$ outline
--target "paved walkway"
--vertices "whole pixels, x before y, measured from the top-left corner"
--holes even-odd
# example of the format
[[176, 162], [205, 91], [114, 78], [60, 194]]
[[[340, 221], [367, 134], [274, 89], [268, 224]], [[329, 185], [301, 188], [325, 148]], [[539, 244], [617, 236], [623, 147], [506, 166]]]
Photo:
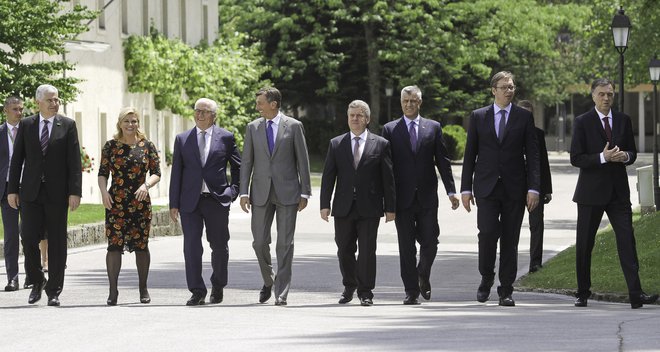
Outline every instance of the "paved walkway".
[[[333, 225], [322, 221], [318, 214], [318, 189], [309, 206], [300, 214], [297, 229], [293, 280], [288, 307], [256, 303], [261, 282], [251, 245], [249, 218], [235, 203], [230, 214], [231, 229], [229, 281], [223, 304], [198, 307], [184, 307], [190, 293], [186, 290], [181, 237], [157, 238], [151, 242], [152, 266], [149, 282], [152, 304], [139, 304], [134, 256], [127, 253], [120, 281], [119, 307], [106, 307], [107, 281], [105, 270], [105, 247], [100, 245], [70, 250], [61, 308], [45, 307], [45, 298], [36, 305], [27, 305], [28, 289], [12, 293], [0, 292], [0, 351], [30, 351], [47, 349], [58, 351], [250, 351], [261, 349], [273, 351], [660, 351], [660, 306], [655, 305], [632, 311], [627, 304], [591, 301], [586, 309], [573, 308], [573, 297], [563, 295], [515, 292], [516, 308], [499, 307], [496, 300], [481, 305], [474, 299], [480, 278], [477, 270], [476, 213], [450, 209], [448, 200], [441, 201], [439, 214], [441, 225], [440, 249], [431, 278], [433, 289], [432, 300], [417, 306], [402, 306], [403, 290], [399, 274], [395, 225], [382, 223], [379, 233], [378, 274], [373, 307], [362, 307], [355, 301], [343, 306], [336, 303], [342, 288], [333, 239]], [[568, 165], [567, 155], [551, 155], [555, 197], [546, 209], [545, 260], [573, 243], [576, 211], [571, 199], [577, 176], [576, 170]], [[528, 265], [529, 232], [524, 221], [520, 248], [519, 275], [525, 274]], [[210, 276], [210, 253], [205, 252], [205, 278]], [[460, 165], [453, 169], [456, 180], [460, 175]], [[0, 283], [7, 281], [1, 268]], [[635, 191], [635, 179], [631, 177], [631, 189]], [[650, 292], [660, 291], [656, 288], [645, 288]], [[633, 192], [633, 204], [638, 196]]]

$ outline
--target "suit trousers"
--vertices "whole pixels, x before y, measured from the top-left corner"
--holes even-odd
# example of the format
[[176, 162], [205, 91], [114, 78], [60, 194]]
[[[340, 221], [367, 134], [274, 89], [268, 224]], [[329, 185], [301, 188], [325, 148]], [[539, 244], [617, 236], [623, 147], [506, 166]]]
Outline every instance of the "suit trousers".
[[513, 284], [517, 275], [517, 267], [518, 245], [522, 221], [524, 216], [525, 202], [520, 199], [512, 199], [507, 194], [501, 180], [498, 181], [493, 191], [489, 196], [475, 199], [478, 208], [477, 213], [479, 260], [479, 270], [483, 279], [494, 279], [494, 271], [497, 254], [497, 244], [499, 239], [500, 250], [499, 273], [500, 286], [498, 288], [499, 297], [510, 295], [513, 291]]
[[[410, 208], [396, 212], [395, 222], [397, 230], [400, 260], [401, 277], [403, 282], [406, 293], [418, 295], [420, 291], [419, 284], [419, 277], [423, 278], [429, 282], [431, 269], [436, 256], [438, 247], [439, 227], [437, 217], [437, 207], [427, 208], [422, 207], [416, 196], [413, 204]], [[419, 263], [417, 263], [417, 252], [416, 241], [420, 247], [419, 254]]]
[[42, 281], [44, 277], [41, 266], [41, 258], [39, 246], [44, 230], [48, 233], [48, 258], [49, 264], [48, 281], [45, 291], [48, 296], [59, 295], [63, 288], [65, 270], [67, 258], [67, 235], [68, 199], [53, 200], [49, 198], [46, 190], [45, 183], [41, 183], [37, 198], [33, 201], [21, 200], [21, 233], [23, 237], [24, 250], [27, 274], [35, 285]]
[[19, 259], [19, 244], [20, 240], [19, 217], [19, 211], [10, 207], [7, 201], [6, 188], [5, 189], [5, 193], [2, 197], [1, 204], [2, 221], [4, 230], [4, 253], [6, 273], [8, 281], [18, 278], [19, 267], [18, 263]]
[[533, 266], [542, 264], [543, 247], [544, 225], [544, 208], [543, 197], [540, 197], [538, 205], [533, 211], [529, 212], [529, 217], [528, 217], [530, 232], [530, 268]]
[[206, 237], [211, 249], [211, 265], [213, 270], [210, 281], [213, 287], [222, 288], [226, 286], [228, 279], [228, 261], [229, 257], [228, 242], [230, 237], [228, 225], [229, 207], [224, 206], [209, 195], [200, 196], [196, 209], [192, 212], [180, 212], [184, 243], [184, 252], [187, 287], [192, 292], [206, 293], [207, 289], [202, 276], [202, 257], [203, 253], [202, 238], [203, 229], [206, 228]]
[[[380, 221], [380, 217], [360, 217], [355, 200], [347, 217], [334, 217], [335, 233], [335, 240], [338, 250], [337, 252], [343, 285], [349, 289], [353, 289], [357, 288], [358, 297], [368, 298], [372, 299], [373, 295], [372, 291], [375, 287], [377, 234]], [[355, 255], [359, 247], [359, 253], [357, 260]]]
[[[288, 295], [292, 274], [292, 265], [294, 249], [294, 237], [298, 208], [298, 204], [286, 205], [279, 202], [274, 188], [271, 182], [268, 200], [263, 206], [252, 206], [251, 226], [253, 237], [253, 245], [265, 286], [274, 286], [275, 299], [286, 300]], [[270, 251], [272, 222], [276, 215], [277, 239], [276, 245], [277, 269], [277, 274], [273, 272], [272, 260]]]
[[606, 212], [615, 233], [618, 254], [621, 266], [628, 288], [630, 297], [638, 297], [642, 292], [640, 280], [638, 273], [639, 269], [634, 232], [632, 224], [632, 213], [631, 206], [629, 201], [614, 200], [605, 205], [590, 205], [578, 204], [578, 213], [576, 237], [576, 269], [578, 288], [577, 297], [589, 298], [591, 294], [591, 257], [597, 231], [604, 212]]

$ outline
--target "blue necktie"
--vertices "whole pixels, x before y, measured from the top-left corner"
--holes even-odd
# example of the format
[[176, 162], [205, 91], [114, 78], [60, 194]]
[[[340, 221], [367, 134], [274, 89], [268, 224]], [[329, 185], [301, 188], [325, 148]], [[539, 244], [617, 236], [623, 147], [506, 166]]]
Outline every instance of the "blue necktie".
[[45, 155], [47, 150], [49, 138], [48, 127], [49, 120], [43, 120], [43, 126], [40, 141], [42, 151], [43, 155]]
[[272, 125], [274, 121], [270, 120], [267, 123], [266, 136], [267, 134], [267, 141], [269, 152], [272, 155], [274, 148], [274, 138]]
[[506, 115], [507, 111], [505, 110], [500, 110], [501, 117], [499, 123], [498, 134], [498, 138], [500, 142], [502, 142], [505, 128], [506, 122]]
[[411, 147], [413, 153], [416, 153], [417, 137], [417, 133], [415, 127], [416, 123], [413, 120], [410, 124], [409, 131]]

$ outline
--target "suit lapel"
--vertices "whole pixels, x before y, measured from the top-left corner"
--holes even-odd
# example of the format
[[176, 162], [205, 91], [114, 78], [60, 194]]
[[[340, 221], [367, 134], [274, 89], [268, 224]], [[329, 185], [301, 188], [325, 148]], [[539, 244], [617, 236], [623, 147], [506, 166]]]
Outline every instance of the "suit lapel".
[[200, 165], [200, 167], [202, 167], [201, 162], [201, 156], [199, 152], [198, 138], [197, 133], [197, 129], [198, 128], [194, 127], [190, 130], [189, 134], [186, 139], [185, 144], [185, 148], [189, 148], [193, 150], [193, 154], [197, 156], [197, 157], [193, 159], [196, 159], [196, 163]]
[[52, 128], [48, 142], [48, 147], [46, 150], [46, 155], [48, 155], [50, 151], [50, 147], [52, 143], [52, 141], [62, 138], [65, 134], [65, 129], [62, 125], [62, 116], [60, 115], [55, 115], [52, 121]]
[[494, 110], [493, 106], [491, 105], [488, 110], [487, 109], [484, 119], [485, 117], [486, 129], [488, 134], [497, 141], [498, 145], [499, 144], [499, 140], [495, 129]]
[[9, 154], [8, 139], [8, 125], [6, 122], [1, 125], [0, 126], [0, 153], [1, 153], [3, 157], [7, 157], [7, 159]]
[[372, 133], [368, 132], [364, 147], [360, 160], [358, 164], [358, 168], [362, 165], [367, 156], [372, 154], [373, 150], [375, 147], [375, 143], [374, 141], [375, 139]]
[[[607, 137], [605, 133], [604, 126], [601, 120], [600, 121], [600, 117], [594, 108], [591, 112], [591, 118], [592, 128], [597, 131], [600, 135], [604, 143], [607, 142]], [[613, 117], [613, 121], [614, 123], [614, 119]], [[613, 135], [614, 137], [614, 133], [613, 131]]]
[[[410, 143], [410, 135], [406, 121], [404, 117], [401, 117], [395, 128], [395, 134], [397, 134], [397, 138], [401, 139], [407, 147], [406, 150], [410, 153], [411, 157], [414, 157], [415, 153], [413, 153], [411, 144]], [[418, 146], [419, 144], [419, 134], [418, 132]], [[421, 131], [421, 122], [419, 130]]]
[[348, 132], [341, 141], [340, 143], [339, 150], [339, 154], [345, 156], [346, 160], [347, 163], [353, 167], [353, 163], [352, 140], [351, 142], [352, 136], [350, 132]]
[[282, 114], [280, 114], [280, 122], [278, 126], [278, 129], [277, 134], [275, 140], [275, 145], [271, 157], [277, 153], [280, 144], [279, 141], [282, 141], [284, 133], [285, 133], [287, 128], [288, 128], [288, 119]]

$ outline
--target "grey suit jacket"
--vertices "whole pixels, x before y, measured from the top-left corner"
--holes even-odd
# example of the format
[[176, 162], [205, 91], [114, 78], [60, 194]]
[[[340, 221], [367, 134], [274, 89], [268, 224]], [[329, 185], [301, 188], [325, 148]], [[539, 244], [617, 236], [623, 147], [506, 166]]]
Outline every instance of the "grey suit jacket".
[[266, 119], [261, 117], [249, 123], [246, 128], [240, 173], [240, 195], [249, 194], [252, 205], [263, 206], [267, 201], [272, 181], [279, 202], [285, 205], [292, 205], [298, 203], [302, 194], [311, 195], [310, 171], [308, 155], [302, 122], [280, 113], [280, 120], [274, 146], [273, 155], [269, 154], [266, 136]]

